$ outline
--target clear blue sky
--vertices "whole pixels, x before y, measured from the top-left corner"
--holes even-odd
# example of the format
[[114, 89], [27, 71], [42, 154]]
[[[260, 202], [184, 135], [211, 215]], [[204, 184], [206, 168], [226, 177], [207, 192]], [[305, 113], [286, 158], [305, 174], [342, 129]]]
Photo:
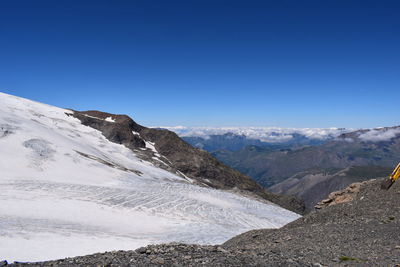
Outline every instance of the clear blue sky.
[[212, 126], [355, 127], [367, 127], [400, 125], [400, 1], [336, 0], [299, 1], [295, 0], [256, 1], [198, 0], [84, 1], [1, 0], [0, 8], [0, 91], [58, 106], [81, 110], [94, 109], [131, 115], [137, 122], [149, 126], [169, 125]]

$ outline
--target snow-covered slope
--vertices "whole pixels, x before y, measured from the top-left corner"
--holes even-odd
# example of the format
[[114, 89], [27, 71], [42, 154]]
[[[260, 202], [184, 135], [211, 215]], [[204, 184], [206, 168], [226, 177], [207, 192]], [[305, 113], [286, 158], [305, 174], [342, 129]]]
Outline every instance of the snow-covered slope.
[[188, 180], [156, 167], [152, 163], [141, 160], [128, 148], [108, 141], [99, 131], [81, 124], [79, 120], [69, 115], [71, 111], [0, 93], [0, 259], [24, 261], [33, 261], [53, 259], [99, 252], [108, 250], [133, 249], [147, 244], [174, 241], [205, 244], [220, 243], [238, 234], [251, 229], [279, 227], [299, 217], [298, 215], [272, 204], [266, 204], [239, 195], [194, 185]]

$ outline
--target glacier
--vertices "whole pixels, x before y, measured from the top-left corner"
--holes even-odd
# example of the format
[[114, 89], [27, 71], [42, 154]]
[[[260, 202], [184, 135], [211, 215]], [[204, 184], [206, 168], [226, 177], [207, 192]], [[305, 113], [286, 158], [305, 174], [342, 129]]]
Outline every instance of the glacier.
[[81, 124], [79, 120], [71, 116], [72, 111], [1, 93], [0, 94], [0, 260], [17, 261], [41, 261], [115, 250], [130, 250], [153, 243], [176, 242], [207, 244], [217, 244], [245, 231], [261, 228], [278, 228], [300, 217], [296, 214], [271, 203], [262, 202], [230, 192], [213, 189], [192, 184], [190, 179], [173, 174], [137, 157], [134, 152], [121, 145], [110, 142], [99, 131]]

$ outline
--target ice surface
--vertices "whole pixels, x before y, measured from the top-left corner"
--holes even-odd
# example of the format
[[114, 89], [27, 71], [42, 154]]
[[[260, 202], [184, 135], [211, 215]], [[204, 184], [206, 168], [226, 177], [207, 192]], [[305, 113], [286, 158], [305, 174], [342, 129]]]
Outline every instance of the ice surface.
[[[274, 205], [266, 204], [234, 194], [193, 185], [183, 178], [154, 166], [149, 162], [139, 159], [132, 151], [121, 145], [109, 142], [99, 131], [82, 125], [80, 121], [68, 115], [71, 111], [0, 93], [0, 259], [23, 261], [37, 261], [54, 259], [120, 249], [134, 249], [148, 244], [174, 241], [203, 244], [214, 244], [223, 242], [235, 235], [251, 229], [279, 227], [299, 217], [298, 215]], [[156, 151], [152, 143], [146, 142], [146, 146]]]

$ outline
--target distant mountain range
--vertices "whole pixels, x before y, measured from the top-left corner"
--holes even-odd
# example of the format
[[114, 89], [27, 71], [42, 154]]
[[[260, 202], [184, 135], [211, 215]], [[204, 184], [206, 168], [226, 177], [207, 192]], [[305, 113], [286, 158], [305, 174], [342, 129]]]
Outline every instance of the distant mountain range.
[[176, 127], [159, 127], [173, 131], [193, 146], [212, 152], [221, 150], [236, 151], [243, 149], [246, 146], [253, 145], [261, 147], [274, 148], [287, 148], [292, 146], [307, 145], [317, 145], [333, 139], [344, 133], [353, 131], [351, 129], [339, 128], [289, 128], [267, 127], [228, 127], [224, 128], [200, 127], [186, 127], [178, 126]]
[[[329, 192], [342, 189], [351, 182], [363, 180], [375, 177], [387, 176], [395, 164], [400, 161], [400, 126], [371, 129], [353, 130], [340, 128], [324, 129], [284, 129], [258, 128], [258, 132], [248, 129], [240, 128], [240, 133], [235, 127], [231, 132], [227, 129], [197, 131], [178, 128], [177, 132], [182, 135], [184, 140], [193, 145], [208, 150], [217, 158], [226, 164], [250, 176], [260, 184], [276, 193], [293, 194], [304, 199], [308, 208], [312, 208], [315, 203], [327, 196]], [[319, 187], [323, 189], [315, 190]], [[267, 132], [262, 133], [263, 129]], [[200, 136], [191, 136], [196, 134]]]

